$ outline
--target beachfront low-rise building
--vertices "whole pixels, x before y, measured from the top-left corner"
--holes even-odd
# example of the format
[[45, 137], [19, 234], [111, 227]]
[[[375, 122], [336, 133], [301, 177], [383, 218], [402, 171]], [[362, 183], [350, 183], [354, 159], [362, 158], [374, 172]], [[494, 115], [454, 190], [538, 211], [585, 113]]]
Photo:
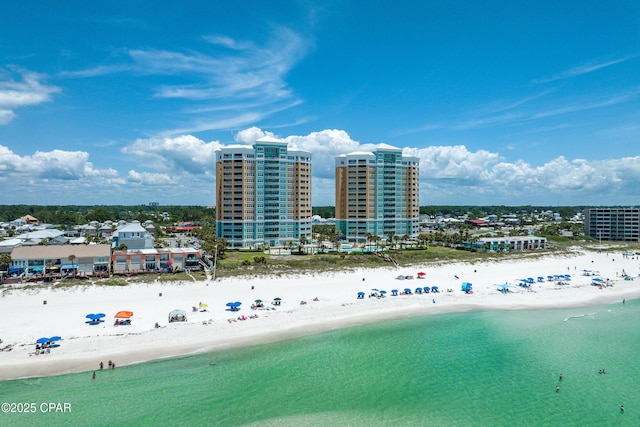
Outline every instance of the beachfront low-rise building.
[[111, 256], [113, 272], [115, 274], [133, 274], [151, 272], [197, 270], [202, 270], [201, 253], [198, 249], [192, 248], [153, 248], [151, 249], [141, 249], [115, 250]]
[[98, 244], [96, 245], [61, 245], [49, 246], [45, 245], [27, 246], [20, 246], [13, 249], [11, 253], [11, 263], [7, 274], [28, 277], [34, 275], [38, 276], [55, 275], [72, 275], [88, 276], [108, 274], [110, 270], [111, 248], [109, 244]]
[[464, 245], [474, 249], [489, 251], [502, 251], [506, 252], [519, 251], [538, 250], [545, 249], [547, 245], [547, 238], [530, 235], [528, 236], [517, 236], [495, 237], [482, 237], [473, 243], [468, 243]]

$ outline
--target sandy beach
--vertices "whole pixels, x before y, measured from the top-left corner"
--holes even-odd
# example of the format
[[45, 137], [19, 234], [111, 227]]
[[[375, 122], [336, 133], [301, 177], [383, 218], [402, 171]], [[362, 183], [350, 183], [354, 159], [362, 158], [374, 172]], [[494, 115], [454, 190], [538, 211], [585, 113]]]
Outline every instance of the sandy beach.
[[[640, 298], [640, 258], [623, 256], [621, 252], [587, 252], [577, 249], [570, 255], [536, 255], [497, 262], [475, 263], [452, 263], [409, 267], [366, 269], [341, 273], [326, 273], [221, 279], [214, 281], [167, 283], [158, 281], [121, 287], [93, 285], [54, 289], [48, 285], [38, 289], [4, 288], [0, 302], [1, 321], [0, 326], [0, 380], [97, 370], [100, 362], [111, 360], [119, 366], [157, 359], [276, 341], [339, 328], [403, 317], [480, 310], [544, 309], [599, 305]], [[62, 336], [58, 346], [43, 354], [35, 354], [36, 339], [53, 336]], [[426, 286], [439, 288], [440, 293], [391, 295], [393, 288], [402, 291]], [[114, 315], [121, 310], [133, 311], [131, 325], [114, 325]], [[187, 322], [168, 323], [168, 314], [175, 309], [186, 310]], [[610, 285], [601, 287], [592, 285], [593, 276], [583, 275], [584, 269], [594, 272]], [[105, 321], [96, 325], [87, 324], [88, 313], [105, 313]], [[561, 286], [557, 280], [549, 281], [546, 276], [571, 274], [571, 280]], [[530, 289], [519, 286], [520, 279], [536, 278]], [[472, 283], [473, 294], [460, 291], [462, 282]], [[228, 302], [242, 302], [238, 312], [229, 311]], [[370, 297], [374, 289], [387, 291], [385, 298]], [[251, 309], [254, 300], [264, 300], [264, 308]], [[511, 285], [508, 293], [499, 292], [498, 286], [507, 283]], [[272, 305], [274, 298], [282, 298], [281, 306]], [[415, 277], [410, 280], [398, 280], [399, 275]], [[623, 280], [623, 271], [635, 280]], [[417, 279], [417, 272], [425, 272], [424, 279]], [[365, 292], [365, 298], [357, 299], [357, 292]], [[200, 310], [200, 302], [208, 305]]]

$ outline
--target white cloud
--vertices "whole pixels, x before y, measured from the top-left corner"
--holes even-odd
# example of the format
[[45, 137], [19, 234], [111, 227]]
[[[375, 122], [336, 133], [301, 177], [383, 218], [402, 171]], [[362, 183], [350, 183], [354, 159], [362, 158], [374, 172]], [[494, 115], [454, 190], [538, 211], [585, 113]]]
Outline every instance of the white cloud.
[[215, 151], [222, 145], [217, 141], [207, 143], [191, 135], [184, 135], [173, 138], [163, 138], [159, 137], [147, 139], [138, 139], [132, 144], [122, 149], [122, 153], [135, 156], [145, 163], [148, 167], [173, 173], [206, 174], [214, 174], [215, 160]]
[[[20, 156], [0, 144], [0, 177], [7, 200], [18, 200], [22, 203], [45, 203], [48, 198], [65, 193], [76, 203], [137, 204], [143, 201], [159, 201], [164, 204], [188, 204], [211, 205], [215, 203], [215, 152], [221, 145], [219, 141], [206, 142], [191, 135], [184, 135], [174, 138], [138, 139], [122, 151], [139, 166], [122, 173], [111, 168], [101, 169], [93, 167], [87, 152], [57, 150], [36, 152], [31, 155]], [[562, 156], [552, 159], [538, 166], [521, 160], [508, 162], [498, 153], [485, 150], [469, 151], [464, 145], [419, 148], [400, 147], [405, 153], [420, 158], [420, 177], [421, 205], [447, 204], [504, 205], [526, 204], [577, 205], [629, 204], [637, 201], [637, 189], [640, 184], [640, 156], [600, 160], [568, 159]], [[335, 155], [371, 149], [371, 144], [355, 141], [345, 130], [327, 129], [305, 135], [293, 135], [282, 138], [294, 147], [311, 152], [313, 160], [313, 206], [335, 205], [334, 188]], [[272, 132], [252, 126], [235, 134], [235, 142], [249, 144], [263, 136], [279, 137]], [[50, 203], [60, 203], [55, 197]]]
[[629, 55], [624, 57], [611, 60], [607, 60], [600, 62], [593, 62], [579, 65], [550, 77], [543, 78], [534, 80], [533, 83], [537, 84], [546, 83], [569, 78], [586, 74], [635, 58], [638, 55]]
[[0, 72], [0, 125], [9, 124], [16, 116], [14, 110], [25, 107], [51, 101], [51, 95], [60, 92], [60, 88], [43, 84], [39, 81], [44, 77], [35, 73], [25, 72], [21, 72], [21, 80], [16, 80], [15, 77], [5, 72]]
[[274, 133], [263, 130], [254, 126], [247, 129], [237, 132], [235, 136], [234, 135], [234, 140], [241, 143], [250, 144], [263, 137], [268, 136], [273, 137], [277, 137]]
[[175, 180], [168, 174], [163, 174], [144, 172], [139, 172], [132, 170], [130, 170], [127, 177], [130, 182], [138, 183], [138, 184], [155, 186], [159, 185], [163, 185], [174, 184]]

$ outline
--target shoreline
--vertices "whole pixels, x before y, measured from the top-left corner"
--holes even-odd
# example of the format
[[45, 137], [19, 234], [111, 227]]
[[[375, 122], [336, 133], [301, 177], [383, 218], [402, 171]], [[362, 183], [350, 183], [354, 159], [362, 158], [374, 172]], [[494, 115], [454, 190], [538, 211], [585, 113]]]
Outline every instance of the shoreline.
[[[339, 273], [335, 272], [269, 277], [237, 277], [210, 282], [148, 283], [117, 287], [93, 286], [74, 288], [13, 289], [0, 297], [0, 312], [6, 320], [0, 327], [1, 348], [12, 344], [12, 351], [0, 351], [0, 380], [7, 380], [58, 375], [98, 370], [99, 361], [112, 360], [119, 366], [276, 342], [349, 327], [404, 318], [451, 313], [496, 310], [538, 310], [596, 306], [640, 298], [639, 257], [625, 258], [620, 254], [581, 251], [568, 256], [546, 255], [532, 259], [520, 258], [503, 262], [459, 263], [393, 268], [384, 267]], [[551, 281], [535, 282], [530, 291], [517, 285], [518, 279], [571, 273], [571, 281], [564, 286]], [[48, 354], [32, 355], [37, 338], [61, 335], [60, 345]], [[390, 296], [392, 289], [403, 289], [438, 285], [440, 293]], [[134, 311], [131, 326], [113, 326], [113, 315], [120, 310]], [[600, 288], [591, 284], [592, 277], [581, 275], [584, 269], [598, 271], [612, 286]], [[187, 323], [168, 323], [168, 313], [174, 309], [184, 309], [187, 314]], [[98, 312], [106, 313], [105, 323], [92, 326], [85, 323], [85, 314]], [[370, 295], [371, 289], [387, 290], [386, 298], [356, 298], [357, 291]], [[426, 279], [398, 280], [397, 275], [416, 275], [418, 271], [426, 272]], [[229, 312], [225, 304], [232, 301], [242, 301], [240, 312]], [[262, 299], [269, 310], [253, 310], [249, 307], [257, 299]], [[473, 283], [473, 294], [464, 294], [460, 286], [463, 281]], [[503, 294], [497, 290], [497, 284], [512, 283], [511, 293]], [[208, 304], [207, 311], [191, 311], [201, 302]], [[283, 298], [282, 306], [273, 306], [269, 303], [276, 297]], [[620, 274], [623, 270], [636, 280], [624, 280]], [[237, 320], [244, 315], [247, 320]]]

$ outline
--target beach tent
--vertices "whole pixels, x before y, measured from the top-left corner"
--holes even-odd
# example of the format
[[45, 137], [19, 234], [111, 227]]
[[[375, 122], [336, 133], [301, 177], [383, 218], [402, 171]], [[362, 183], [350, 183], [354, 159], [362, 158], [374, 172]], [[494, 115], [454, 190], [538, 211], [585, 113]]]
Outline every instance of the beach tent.
[[404, 291], [405, 294], [410, 294], [412, 293], [410, 288], [405, 288]]
[[463, 282], [462, 287], [461, 285], [461, 290], [468, 293], [471, 292], [472, 288], [472, 284], [468, 282]]
[[365, 293], [361, 291], [362, 292], [358, 292], [357, 294], [357, 298], [359, 299], [363, 299], [365, 294]]
[[121, 319], [129, 319], [133, 316], [133, 312], [129, 311], [119, 311], [114, 317], [114, 318]]
[[425, 272], [418, 272], [417, 275], [418, 278], [422, 278], [427, 275], [426, 274]]
[[282, 300], [281, 298], [277, 297], [273, 300], [272, 304], [278, 306], [281, 304]]
[[129, 311], [119, 311], [114, 317], [116, 320], [114, 324], [115, 326], [120, 325], [130, 325], [131, 323], [131, 319], [133, 315], [133, 312]]
[[398, 294], [398, 290], [396, 289], [392, 289], [391, 292], [392, 296], [397, 296]]
[[[438, 287], [437, 286], [433, 286], [432, 288], [431, 286], [431, 292], [434, 293], [439, 293]], [[425, 286], [425, 290], [428, 290], [427, 286], [426, 288]]]
[[176, 309], [170, 312], [168, 318], [169, 323], [178, 322], [185, 322], [187, 321], [186, 310]]

